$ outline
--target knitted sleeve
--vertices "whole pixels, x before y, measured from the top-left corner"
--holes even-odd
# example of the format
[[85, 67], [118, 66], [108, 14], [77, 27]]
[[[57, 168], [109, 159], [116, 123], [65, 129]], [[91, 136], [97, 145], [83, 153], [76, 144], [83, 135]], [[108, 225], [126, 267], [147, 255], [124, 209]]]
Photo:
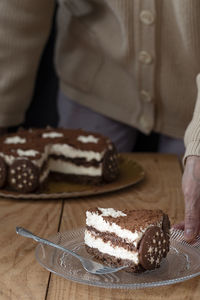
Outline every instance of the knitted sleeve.
[[183, 161], [184, 163], [187, 157], [192, 155], [196, 155], [200, 156], [200, 73], [199, 73], [196, 78], [197, 86], [198, 90], [197, 99], [194, 112], [193, 117], [185, 133], [184, 140], [186, 148], [186, 150]]
[[54, 9], [54, 0], [1, 0], [0, 3], [0, 127], [6, 127], [20, 124], [24, 120], [24, 116], [31, 100], [34, 87], [35, 79], [42, 51], [50, 32]]

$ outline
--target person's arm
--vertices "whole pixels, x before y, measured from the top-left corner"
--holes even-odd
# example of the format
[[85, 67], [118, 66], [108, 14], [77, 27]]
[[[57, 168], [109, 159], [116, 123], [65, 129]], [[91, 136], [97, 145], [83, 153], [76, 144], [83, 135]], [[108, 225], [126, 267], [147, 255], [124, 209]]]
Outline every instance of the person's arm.
[[185, 206], [184, 234], [187, 241], [193, 240], [197, 234], [200, 234], [200, 73], [197, 77], [198, 94], [195, 108], [193, 118], [186, 131], [184, 141], [185, 139], [186, 151], [184, 158], [185, 165], [184, 172], [182, 180], [182, 187], [184, 196]]
[[14, 0], [10, 1], [6, 0], [1, 0], [0, 3], [0, 127], [6, 127], [18, 125], [24, 121], [25, 112], [28, 107], [31, 100], [36, 76], [39, 63], [42, 52], [50, 31], [54, 8], [54, 0]]

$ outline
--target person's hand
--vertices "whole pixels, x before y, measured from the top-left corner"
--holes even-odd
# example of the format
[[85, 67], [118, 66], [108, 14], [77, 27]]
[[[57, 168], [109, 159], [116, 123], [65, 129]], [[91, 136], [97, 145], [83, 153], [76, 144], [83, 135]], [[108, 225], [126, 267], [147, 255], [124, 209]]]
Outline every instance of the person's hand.
[[196, 235], [200, 233], [200, 156], [189, 156], [186, 161], [185, 169], [183, 174], [182, 181], [182, 188], [184, 197], [185, 205], [185, 217], [184, 221], [176, 226], [176, 228], [184, 229], [184, 234], [185, 240], [189, 242], [195, 239]]

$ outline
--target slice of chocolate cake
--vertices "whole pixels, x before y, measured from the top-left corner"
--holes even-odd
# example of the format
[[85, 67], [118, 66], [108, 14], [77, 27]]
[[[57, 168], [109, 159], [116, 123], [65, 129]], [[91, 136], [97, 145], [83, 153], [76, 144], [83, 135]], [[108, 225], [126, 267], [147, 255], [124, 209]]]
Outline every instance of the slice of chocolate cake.
[[91, 208], [86, 213], [86, 227], [84, 240], [87, 251], [100, 261], [116, 267], [124, 265], [128, 266], [125, 270], [129, 272], [139, 272], [147, 270], [152, 270], [159, 267], [163, 258], [165, 258], [169, 250], [169, 234], [170, 224], [168, 216], [160, 210], [125, 210], [121, 211], [110, 208]]
[[22, 193], [32, 192], [39, 188], [48, 177], [50, 172], [61, 175], [67, 180], [72, 180], [81, 183], [91, 183], [95, 184], [103, 182], [110, 182], [115, 180], [119, 173], [117, 153], [114, 145], [108, 138], [99, 134], [78, 129], [58, 129], [48, 128], [46, 129], [40, 129], [20, 130], [14, 134], [10, 134], [0, 137], [0, 188], [6, 187]]

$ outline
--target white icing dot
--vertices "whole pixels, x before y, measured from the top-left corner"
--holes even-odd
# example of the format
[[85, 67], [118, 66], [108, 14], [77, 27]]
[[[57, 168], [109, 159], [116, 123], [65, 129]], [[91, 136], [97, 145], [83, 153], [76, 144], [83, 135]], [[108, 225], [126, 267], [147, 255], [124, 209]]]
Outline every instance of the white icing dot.
[[15, 170], [13, 169], [12, 168], [10, 172], [12, 173], [10, 174], [15, 174]]
[[13, 136], [15, 137], [11, 137], [5, 138], [7, 139], [3, 142], [6, 144], [22, 144], [26, 143], [26, 139], [24, 138], [22, 138], [18, 136]]
[[154, 258], [152, 256], [149, 261], [150, 261], [151, 264], [155, 263], [154, 262]]
[[16, 179], [14, 178], [12, 178], [11, 181], [12, 183], [16, 183]]
[[159, 264], [160, 263], [160, 259], [158, 257], [156, 260], [156, 264]]
[[151, 254], [153, 251], [153, 247], [150, 246], [148, 250], [148, 254], [149, 252]]
[[48, 133], [43, 133], [42, 136], [42, 138], [54, 138], [63, 137], [64, 136], [63, 133], [53, 132], [46, 132]]
[[112, 209], [114, 208], [99, 208], [98, 206], [98, 209], [102, 212], [102, 216], [110, 216], [114, 218], [116, 218], [122, 216], [127, 216], [127, 215], [123, 213], [124, 212], [117, 210]]
[[90, 135], [88, 136], [80, 136], [76, 139], [79, 141], [83, 143], [98, 143], [98, 140], [100, 139], [93, 137], [95, 136]]

